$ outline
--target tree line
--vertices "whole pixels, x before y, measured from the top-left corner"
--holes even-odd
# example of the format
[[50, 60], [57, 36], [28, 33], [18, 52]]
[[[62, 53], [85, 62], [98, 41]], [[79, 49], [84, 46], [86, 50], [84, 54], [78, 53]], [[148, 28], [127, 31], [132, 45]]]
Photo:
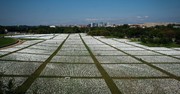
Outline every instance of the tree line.
[[60, 27], [52, 28], [48, 26], [0, 26], [0, 34], [8, 33], [4, 31], [6, 30], [5, 29], [9, 31], [7, 32], [13, 32], [26, 33], [41, 34], [60, 33], [86, 33], [93, 36], [107, 36], [121, 38], [137, 38], [144, 43], [156, 43], [163, 44], [170, 43], [174, 42], [180, 44], [180, 28], [174, 28], [174, 24], [170, 24], [166, 26], [158, 26], [146, 28], [139, 28], [141, 27], [132, 28], [128, 25], [125, 24], [125, 25], [114, 27], [91, 27], [93, 28], [87, 27], [81, 27], [83, 28], [77, 27]]
[[0, 34], [2, 34], [6, 33], [5, 30], [8, 30], [8, 32], [12, 32], [27, 33], [42, 34], [58, 33], [81, 33], [86, 31], [85, 29], [87, 28], [81, 28], [74, 26], [76, 27], [60, 27], [52, 28], [48, 26], [0, 26]]
[[113, 28], [114, 27], [100, 28], [91, 28], [90, 32], [88, 32], [89, 35], [98, 36], [108, 36], [120, 38], [138, 38], [141, 42], [145, 43], [149, 43], [162, 44], [175, 43], [180, 44], [180, 28], [176, 28], [172, 27], [175, 25], [162, 26], [158, 26], [146, 28], [142, 28], [138, 27], [134, 28], [130, 28], [130, 26], [128, 25], [122, 25], [124, 26], [120, 26]]

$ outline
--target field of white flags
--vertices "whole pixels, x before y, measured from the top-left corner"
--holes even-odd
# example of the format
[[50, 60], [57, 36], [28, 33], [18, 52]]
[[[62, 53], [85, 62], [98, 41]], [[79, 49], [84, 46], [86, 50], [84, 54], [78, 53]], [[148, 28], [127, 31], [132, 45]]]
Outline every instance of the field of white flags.
[[89, 36], [84, 33], [79, 34], [42, 34], [24, 35], [8, 36], [14, 38], [27, 39], [26, 41], [19, 45], [4, 49], [0, 49], [0, 94], [8, 92], [17, 94], [21, 93], [30, 94], [180, 94], [180, 48], [151, 47], [144, 46], [138, 43], [129, 41], [128, 39], [106, 38], [102, 36]]

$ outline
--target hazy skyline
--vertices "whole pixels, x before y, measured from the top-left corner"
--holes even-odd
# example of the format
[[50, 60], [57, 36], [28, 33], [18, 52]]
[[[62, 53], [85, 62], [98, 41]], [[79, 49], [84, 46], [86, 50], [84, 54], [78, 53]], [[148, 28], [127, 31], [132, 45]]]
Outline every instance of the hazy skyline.
[[117, 24], [132, 23], [136, 23], [157, 22], [180, 22], [180, 0], [1, 0], [0, 5], [0, 25], [50, 25], [71, 24], [87, 24], [91, 22], [108, 22]]

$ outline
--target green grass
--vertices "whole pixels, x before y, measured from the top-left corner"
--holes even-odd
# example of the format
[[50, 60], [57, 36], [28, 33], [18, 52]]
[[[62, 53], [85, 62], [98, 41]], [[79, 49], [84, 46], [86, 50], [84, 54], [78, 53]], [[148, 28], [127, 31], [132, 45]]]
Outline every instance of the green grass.
[[112, 94], [123, 94], [121, 92], [116, 85], [112, 79], [101, 65], [100, 63], [90, 49], [83, 39], [81, 35], [79, 34], [80, 37], [84, 45], [90, 54], [90, 55], [92, 58], [97, 68], [101, 74], [104, 79]]
[[131, 38], [130, 41], [133, 42], [140, 42], [140, 44], [151, 47], [165, 47], [169, 48], [176, 47], [180, 47], [180, 44], [172, 43], [163, 44], [149, 43], [145, 43], [141, 42], [139, 38]]
[[103, 36], [106, 38], [115, 38], [119, 39], [123, 39], [125, 38], [121, 38], [117, 36]]
[[6, 36], [6, 34], [0, 34], [0, 37]]
[[53, 53], [54, 54], [51, 54], [49, 58], [45, 61], [44, 60], [43, 64], [40, 65], [36, 71], [32, 74], [30, 75], [32, 76], [28, 77], [26, 81], [20, 86], [15, 89], [15, 94], [25, 94], [25, 92], [29, 89], [32, 84], [39, 76], [44, 69], [49, 62], [50, 64], [51, 59], [59, 52], [57, 51], [60, 51], [63, 45], [70, 35], [69, 34], [66, 38], [60, 45]]
[[43, 40], [45, 39], [41, 39], [31, 38], [17, 38], [21, 40], [26, 40], [30, 41], [31, 40]]
[[103, 36], [106, 38], [117, 38], [114, 36]]
[[169, 48], [174, 47], [180, 47], [180, 44], [172, 43], [164, 44], [160, 44], [148, 43], [143, 43], [141, 42], [140, 44], [151, 47], [165, 47]]
[[141, 42], [139, 40], [141, 39], [138, 38], [131, 38], [130, 41], [133, 42]]
[[6, 46], [10, 45], [17, 42], [17, 39], [9, 38], [0, 38], [0, 48]]

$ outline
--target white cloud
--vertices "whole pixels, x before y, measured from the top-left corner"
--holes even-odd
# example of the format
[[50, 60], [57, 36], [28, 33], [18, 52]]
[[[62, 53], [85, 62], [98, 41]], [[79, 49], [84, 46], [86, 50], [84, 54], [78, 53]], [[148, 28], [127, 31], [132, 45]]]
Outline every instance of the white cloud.
[[148, 16], [138, 16], [135, 18], [142, 19], [146, 19], [150, 17]]
[[138, 19], [144, 18], [141, 16], [137, 16]]
[[92, 18], [86, 18], [86, 21], [98, 21], [100, 19]]
[[144, 18], [149, 18], [149, 16], [144, 16]]
[[114, 18], [86, 18], [85, 21], [109, 21], [114, 20]]

